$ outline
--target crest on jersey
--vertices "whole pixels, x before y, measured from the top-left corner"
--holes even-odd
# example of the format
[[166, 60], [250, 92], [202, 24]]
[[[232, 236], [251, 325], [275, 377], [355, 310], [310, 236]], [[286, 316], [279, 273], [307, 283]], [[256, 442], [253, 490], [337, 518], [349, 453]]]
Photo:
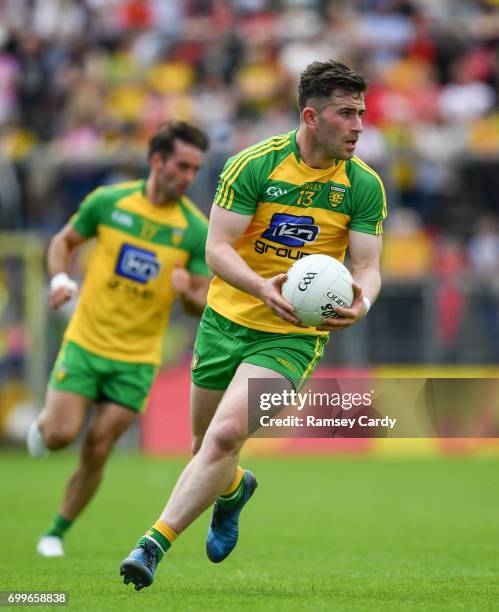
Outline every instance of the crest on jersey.
[[197, 367], [199, 362], [199, 358], [200, 358], [199, 354], [195, 349], [193, 352], [191, 364], [191, 371], [194, 371]]
[[335, 185], [331, 185], [329, 190], [328, 197], [328, 201], [331, 207], [335, 208], [342, 204], [343, 202], [346, 191], [345, 188], [339, 187]]
[[176, 246], [181, 243], [184, 234], [184, 230], [177, 228], [173, 228], [171, 232], [171, 240], [173, 245]]

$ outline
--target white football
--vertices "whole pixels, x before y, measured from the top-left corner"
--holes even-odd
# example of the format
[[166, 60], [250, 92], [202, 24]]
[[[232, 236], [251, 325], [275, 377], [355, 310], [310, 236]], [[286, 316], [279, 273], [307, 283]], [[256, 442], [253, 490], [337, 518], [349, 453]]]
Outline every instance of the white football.
[[295, 262], [288, 270], [288, 277], [282, 288], [282, 296], [295, 307], [295, 315], [304, 325], [313, 326], [320, 324], [323, 318], [333, 318], [338, 316], [334, 310], [335, 306], [350, 308], [353, 301], [353, 279], [349, 271], [341, 262], [334, 258], [323, 254], [314, 254], [303, 257]]

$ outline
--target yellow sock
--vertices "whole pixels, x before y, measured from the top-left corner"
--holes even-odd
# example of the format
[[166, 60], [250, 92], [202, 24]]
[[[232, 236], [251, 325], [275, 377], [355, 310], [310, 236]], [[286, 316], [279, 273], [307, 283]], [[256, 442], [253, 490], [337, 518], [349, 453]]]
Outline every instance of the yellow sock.
[[229, 485], [227, 489], [222, 495], [222, 496], [226, 496], [231, 494], [234, 493], [239, 486], [241, 482], [244, 475], [244, 470], [239, 466], [237, 466], [237, 468], [235, 476], [231, 483]]

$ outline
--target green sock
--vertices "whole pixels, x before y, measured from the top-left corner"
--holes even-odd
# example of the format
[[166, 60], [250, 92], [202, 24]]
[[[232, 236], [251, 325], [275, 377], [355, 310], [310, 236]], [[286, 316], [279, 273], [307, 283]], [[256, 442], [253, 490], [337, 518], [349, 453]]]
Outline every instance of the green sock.
[[157, 544], [158, 561], [160, 561], [171, 546], [172, 543], [159, 531], [155, 527], [151, 527], [138, 541], [136, 547], [138, 548], [147, 542], [153, 541]]
[[43, 534], [49, 536], [54, 536], [62, 538], [73, 522], [73, 520], [68, 520], [64, 518], [58, 513], [55, 516], [51, 525]]
[[219, 496], [217, 499], [218, 504], [226, 511], [232, 509], [239, 501], [242, 495], [244, 487], [244, 478], [243, 478], [236, 489], [232, 492], [226, 495]]

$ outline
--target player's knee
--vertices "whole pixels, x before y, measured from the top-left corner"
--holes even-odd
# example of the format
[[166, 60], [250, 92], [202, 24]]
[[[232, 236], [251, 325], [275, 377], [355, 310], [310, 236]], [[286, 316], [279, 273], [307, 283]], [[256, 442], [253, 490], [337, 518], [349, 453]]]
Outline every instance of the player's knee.
[[49, 426], [45, 426], [43, 430], [43, 437], [46, 445], [49, 449], [54, 450], [62, 449], [71, 443], [76, 436], [75, 432], [69, 429], [62, 427], [53, 428]]
[[241, 424], [234, 420], [228, 420], [221, 423], [209, 434], [211, 443], [213, 444], [216, 450], [224, 454], [236, 452], [240, 449], [246, 437], [246, 432], [242, 429]]
[[85, 442], [82, 451], [83, 462], [85, 466], [94, 469], [102, 467], [105, 463], [111, 453], [113, 446], [113, 440], [106, 436], [89, 436]]

